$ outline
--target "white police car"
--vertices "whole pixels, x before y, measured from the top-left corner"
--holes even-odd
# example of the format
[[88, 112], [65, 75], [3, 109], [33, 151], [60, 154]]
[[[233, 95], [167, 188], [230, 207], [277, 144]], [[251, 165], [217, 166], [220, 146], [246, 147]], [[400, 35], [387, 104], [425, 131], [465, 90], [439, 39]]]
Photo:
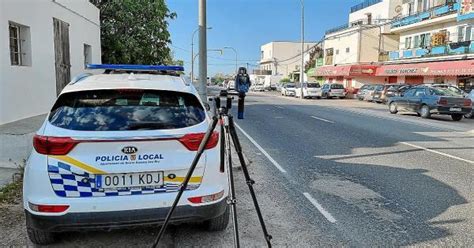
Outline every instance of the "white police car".
[[[33, 243], [46, 244], [54, 241], [55, 233], [67, 231], [119, 228], [162, 223], [165, 218], [211, 120], [194, 87], [184, 78], [177, 75], [175, 71], [182, 71], [183, 67], [120, 65], [88, 65], [92, 69], [105, 69], [104, 74], [82, 76], [75, 79], [63, 89], [47, 118], [34, 137], [33, 144], [34, 148], [25, 168], [23, 197], [28, 235]], [[202, 222], [210, 230], [221, 230], [226, 228], [230, 216], [226, 201], [228, 186], [227, 178], [219, 162], [219, 134], [215, 131], [173, 215], [172, 222]]]

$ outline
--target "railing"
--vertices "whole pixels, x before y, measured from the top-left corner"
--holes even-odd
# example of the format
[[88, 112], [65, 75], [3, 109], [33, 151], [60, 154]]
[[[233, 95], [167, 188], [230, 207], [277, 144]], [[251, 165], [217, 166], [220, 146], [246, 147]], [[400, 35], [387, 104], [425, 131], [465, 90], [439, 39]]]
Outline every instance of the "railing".
[[389, 19], [372, 19], [370, 23], [368, 23], [368, 19], [360, 19], [354, 21], [349, 24], [346, 24], [342, 25], [326, 30], [325, 33], [326, 35], [347, 29], [348, 29], [360, 26], [371, 25], [379, 25], [387, 22], [391, 20]]
[[325, 34], [328, 34], [337, 32], [342, 30], [347, 29], [349, 28], [349, 24], [346, 24], [342, 25], [326, 30]]
[[442, 6], [436, 7], [428, 11], [424, 12], [418, 13], [404, 17], [399, 20], [392, 23], [391, 27], [394, 28], [405, 26], [416, 23], [426, 20], [431, 19], [450, 14], [455, 13], [459, 8], [459, 4], [457, 3], [453, 3], [455, 4], [450, 4]]
[[350, 12], [352, 13], [365, 8], [378, 3], [382, 2], [382, 0], [367, 0], [363, 2], [352, 7], [351, 8]]
[[465, 42], [461, 42], [451, 43], [444, 45], [437, 46], [426, 48], [417, 48], [404, 50], [390, 51], [388, 55], [388, 60], [390, 61], [402, 59], [433, 57], [444, 56], [448, 55], [469, 54], [474, 54], [474, 41], [467, 41]]

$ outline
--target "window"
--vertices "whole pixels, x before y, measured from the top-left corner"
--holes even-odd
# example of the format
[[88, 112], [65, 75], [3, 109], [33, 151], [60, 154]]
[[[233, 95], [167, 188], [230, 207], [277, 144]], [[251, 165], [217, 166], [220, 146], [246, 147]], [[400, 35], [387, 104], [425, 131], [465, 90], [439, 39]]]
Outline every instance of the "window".
[[412, 37], [406, 37], [405, 40], [405, 49], [410, 49], [411, 47], [411, 45]]
[[336, 49], [335, 52], [336, 55], [340, 54], [339, 53], [339, 49]]
[[135, 90], [131, 91], [123, 90], [98, 90], [92, 91], [72, 92], [61, 95], [53, 107], [48, 121], [53, 125], [59, 127], [72, 130], [91, 131], [112, 131], [135, 130], [149, 130], [183, 128], [199, 124], [205, 120], [205, 112], [199, 101], [194, 95], [180, 92], [148, 90]]
[[411, 89], [407, 91], [402, 95], [407, 96], [413, 96], [416, 90], [417, 89]]
[[420, 47], [420, 36], [416, 35], [418, 36], [414, 36], [414, 46], [412, 47], [416, 48]]
[[31, 47], [30, 40], [30, 31], [29, 27], [18, 24], [9, 21], [9, 25], [10, 59], [11, 65], [20, 66], [26, 66], [31, 65], [31, 56], [30, 47]]
[[264, 57], [264, 51], [261, 51], [261, 59], [265, 58]]
[[346, 49], [346, 53], [349, 53], [350, 52], [350, 48], [348, 46]]
[[418, 88], [420, 89], [416, 89], [415, 96], [417, 97], [426, 95], [425, 94], [425, 88]]
[[421, 34], [420, 37], [420, 46], [422, 47], [426, 47], [430, 46], [431, 41], [431, 37], [430, 33], [425, 33], [427, 34]]
[[92, 62], [92, 50], [90, 45], [86, 44], [84, 44], [84, 68], [86, 68], [87, 64], [91, 64]]
[[472, 26], [458, 26], [458, 37], [457, 41], [460, 42], [469, 41], [474, 39], [472, 36]]

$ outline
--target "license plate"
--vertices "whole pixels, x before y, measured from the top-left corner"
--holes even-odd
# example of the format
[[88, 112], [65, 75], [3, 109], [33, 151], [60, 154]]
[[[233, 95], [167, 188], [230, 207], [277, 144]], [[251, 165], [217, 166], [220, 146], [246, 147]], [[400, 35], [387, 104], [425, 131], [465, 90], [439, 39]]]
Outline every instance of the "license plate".
[[454, 108], [450, 108], [450, 111], [453, 111], [458, 112], [463, 110], [460, 108], [456, 108], [452, 107]]
[[136, 187], [161, 186], [163, 185], [163, 172], [146, 172], [142, 173], [133, 173], [98, 175], [96, 179], [96, 183], [97, 187], [105, 189], [109, 188]]

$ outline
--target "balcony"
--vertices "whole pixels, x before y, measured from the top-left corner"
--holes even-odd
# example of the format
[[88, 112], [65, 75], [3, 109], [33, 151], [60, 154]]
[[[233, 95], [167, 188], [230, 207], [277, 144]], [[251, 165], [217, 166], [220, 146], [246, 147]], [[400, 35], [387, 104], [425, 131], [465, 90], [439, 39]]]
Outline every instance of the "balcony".
[[474, 41], [467, 41], [463, 42], [450, 43], [446, 45], [443, 45], [426, 48], [418, 48], [402, 50], [392, 51], [389, 52], [389, 61], [394, 61], [402, 59], [420, 58], [435, 57], [451, 55], [468, 54], [474, 54]]
[[369, 24], [367, 19], [360, 19], [354, 21], [349, 24], [346, 24], [342, 25], [326, 30], [325, 33], [326, 35], [348, 29], [364, 26], [371, 25], [377, 25], [385, 23], [389, 21], [388, 19], [373, 19]]
[[351, 8], [350, 13], [352, 13], [368, 7], [378, 3], [382, 2], [382, 0], [367, 0], [363, 2], [352, 7]]
[[397, 28], [417, 23], [427, 20], [432, 19], [451, 14], [456, 13], [459, 8], [459, 4], [457, 3], [453, 3], [455, 4], [452, 4], [441, 6], [436, 7], [428, 11], [424, 12], [418, 13], [404, 17], [398, 20], [393, 22], [391, 26], [393, 28]]

